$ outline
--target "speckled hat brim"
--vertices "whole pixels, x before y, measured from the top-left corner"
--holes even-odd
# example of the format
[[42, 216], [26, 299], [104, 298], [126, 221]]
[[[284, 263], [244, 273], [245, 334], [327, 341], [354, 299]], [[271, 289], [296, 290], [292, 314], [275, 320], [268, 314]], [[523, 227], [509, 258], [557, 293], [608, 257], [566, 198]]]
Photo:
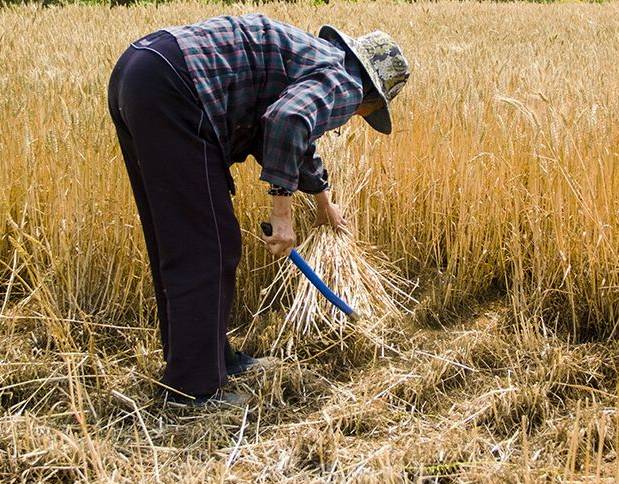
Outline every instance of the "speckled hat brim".
[[339, 31], [335, 28], [329, 25], [323, 25], [320, 30], [318, 36], [326, 40], [337, 39], [343, 43], [358, 60], [364, 69], [383, 102], [383, 107], [369, 115], [363, 117], [372, 128], [384, 134], [390, 134], [392, 130], [391, 116], [387, 99], [383, 90], [382, 83], [370, 60], [366, 56], [364, 50], [358, 48], [354, 39]]

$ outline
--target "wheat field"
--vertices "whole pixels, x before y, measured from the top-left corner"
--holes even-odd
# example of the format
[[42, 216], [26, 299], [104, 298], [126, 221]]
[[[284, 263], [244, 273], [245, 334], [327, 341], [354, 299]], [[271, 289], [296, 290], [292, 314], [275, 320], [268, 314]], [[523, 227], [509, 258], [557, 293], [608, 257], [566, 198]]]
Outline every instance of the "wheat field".
[[[126, 7], [89, 6], [0, 8], [0, 454], [1, 482], [65, 481], [96, 482], [617, 482], [619, 478], [619, 384], [619, 15], [618, 3], [550, 5], [447, 2], [410, 4], [382, 1], [370, 2], [231, 4], [175, 3]], [[205, 411], [162, 408], [154, 394], [162, 366], [148, 262], [139, 221], [106, 104], [106, 84], [115, 61], [132, 40], [157, 29], [220, 15], [259, 11], [314, 33], [326, 22], [356, 36], [378, 28], [394, 35], [411, 61], [412, 77], [394, 104], [394, 134], [382, 137], [355, 119], [339, 133], [328, 133], [319, 146], [359, 243], [378, 254], [408, 286], [401, 317], [360, 328], [348, 328], [339, 343], [308, 336], [299, 325], [289, 325], [278, 347], [287, 299], [257, 314], [277, 274], [288, 269], [269, 255], [258, 238], [258, 223], [268, 216], [269, 200], [252, 159], [233, 170], [239, 192], [234, 201], [244, 240], [231, 340], [249, 351], [282, 355], [283, 364], [274, 371], [232, 379], [231, 386], [254, 394], [253, 408]], [[298, 240], [312, 236], [310, 203], [295, 195]], [[314, 261], [328, 264], [332, 255], [326, 250]]]

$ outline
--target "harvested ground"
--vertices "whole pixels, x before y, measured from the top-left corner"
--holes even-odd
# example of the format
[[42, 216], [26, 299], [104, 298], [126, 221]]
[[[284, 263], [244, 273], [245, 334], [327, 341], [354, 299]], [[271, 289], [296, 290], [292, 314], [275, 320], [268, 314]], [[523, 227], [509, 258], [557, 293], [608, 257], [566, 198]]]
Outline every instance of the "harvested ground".
[[191, 481], [215, 480], [248, 481], [351, 480], [401, 482], [460, 481], [509, 482], [567, 479], [615, 482], [617, 469], [617, 359], [619, 344], [590, 343], [574, 345], [513, 324], [501, 299], [472, 308], [447, 330], [423, 327], [412, 330], [399, 355], [386, 356], [356, 367], [332, 365], [326, 357], [308, 364], [290, 358], [276, 369], [234, 379], [230, 387], [256, 394], [251, 408], [176, 409], [162, 404], [151, 379], [160, 370], [156, 352], [147, 350], [143, 331], [109, 328], [84, 329], [84, 345], [94, 351], [62, 352], [48, 336], [49, 326], [41, 322], [20, 323], [29, 329], [3, 337], [10, 347], [2, 364], [2, 424], [0, 428], [1, 468], [3, 480], [134, 480]]

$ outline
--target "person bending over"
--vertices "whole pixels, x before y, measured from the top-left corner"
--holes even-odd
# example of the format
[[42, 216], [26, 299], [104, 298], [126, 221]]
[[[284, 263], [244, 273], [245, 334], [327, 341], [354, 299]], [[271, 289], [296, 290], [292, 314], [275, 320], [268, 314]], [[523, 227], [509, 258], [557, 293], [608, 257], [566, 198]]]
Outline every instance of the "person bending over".
[[274, 234], [263, 239], [273, 255], [286, 255], [296, 243], [291, 216], [291, 196], [296, 190], [315, 195], [319, 223], [337, 227], [346, 223], [337, 205], [330, 200], [328, 173], [316, 151], [316, 141], [324, 132], [341, 126], [357, 113], [375, 129], [388, 135], [392, 130], [389, 104], [409, 78], [409, 66], [399, 46], [385, 32], [375, 31], [355, 39], [325, 24], [317, 36], [259, 14], [239, 16], [219, 16], [193, 24], [165, 27], [132, 42], [117, 60], [108, 83], [108, 107], [115, 128], [143, 229], [154, 285], [165, 368], [162, 383], [194, 398], [188, 399], [170, 391], [169, 399], [199, 405], [215, 400], [236, 404], [245, 403], [242, 395], [222, 391], [228, 377], [268, 363], [231, 348], [226, 335], [235, 285], [235, 275], [241, 249], [241, 234], [230, 197], [236, 192], [229, 168], [252, 154], [261, 166], [260, 180], [267, 182], [272, 201], [270, 220]]

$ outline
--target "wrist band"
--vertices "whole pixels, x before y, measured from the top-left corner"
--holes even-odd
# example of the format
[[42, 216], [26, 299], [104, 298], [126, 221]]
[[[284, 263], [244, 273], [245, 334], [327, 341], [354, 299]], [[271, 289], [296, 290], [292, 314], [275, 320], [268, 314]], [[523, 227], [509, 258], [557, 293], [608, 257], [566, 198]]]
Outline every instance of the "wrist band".
[[268, 194], [272, 196], [292, 196], [293, 192], [283, 187], [272, 184], [270, 184], [270, 188], [268, 190]]

